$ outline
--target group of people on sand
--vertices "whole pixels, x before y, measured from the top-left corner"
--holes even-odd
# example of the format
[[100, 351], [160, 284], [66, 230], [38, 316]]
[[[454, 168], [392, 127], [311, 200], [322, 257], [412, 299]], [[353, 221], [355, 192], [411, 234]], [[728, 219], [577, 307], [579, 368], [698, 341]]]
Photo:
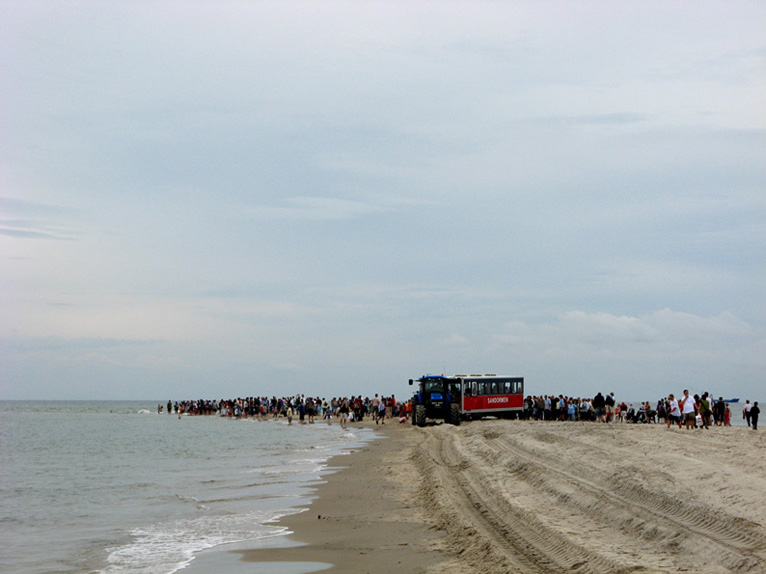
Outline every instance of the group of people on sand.
[[336, 418], [344, 429], [348, 422], [362, 421], [367, 415], [378, 424], [384, 424], [387, 418], [406, 416], [408, 403], [398, 403], [394, 395], [386, 397], [375, 394], [374, 398], [355, 396], [328, 399], [297, 394], [293, 397], [249, 397], [225, 400], [191, 400], [176, 402], [168, 401], [167, 405], [158, 405], [158, 414], [164, 411], [169, 414], [206, 415], [216, 415], [234, 418], [246, 418], [250, 417], [262, 419], [284, 417], [290, 425], [295, 417], [300, 424], [312, 424], [318, 419], [330, 423]]
[[[713, 401], [711, 395], [705, 391], [701, 396], [697, 394], [690, 396], [689, 389], [684, 389], [682, 397], [677, 399], [672, 393], [663, 402], [666, 414], [666, 422], [668, 429], [673, 424], [677, 424], [679, 428], [691, 429], [696, 428], [708, 429], [711, 425], [711, 419], [714, 426], [731, 426], [731, 413], [728, 405], [721, 396], [717, 401]], [[757, 400], [751, 406], [749, 399], [743, 409], [743, 418], [747, 419], [747, 424], [756, 430], [760, 411]]]
[[[728, 405], [721, 397], [715, 402], [708, 392], [692, 396], [684, 389], [682, 397], [676, 398], [674, 394], [659, 400], [655, 408], [646, 400], [638, 408], [616, 400], [614, 392], [605, 395], [600, 392], [593, 398], [570, 397], [562, 395], [527, 396], [520, 418], [527, 420], [650, 423], [666, 422], [668, 429], [674, 424], [687, 429], [715, 426], [731, 426], [731, 413]], [[388, 418], [405, 422], [411, 417], [412, 406], [410, 401], [398, 402], [394, 395], [384, 397], [377, 394], [372, 398], [356, 396], [327, 399], [297, 394], [293, 397], [252, 397], [223, 400], [198, 400], [175, 402], [167, 401], [167, 414], [217, 415], [235, 418], [257, 417], [261, 419], [283, 417], [291, 424], [295, 417], [300, 424], [312, 424], [318, 419], [330, 423], [336, 418], [344, 429], [349, 422], [363, 421], [368, 415], [377, 424], [384, 424]], [[748, 399], [743, 409], [743, 417], [751, 428], [757, 430], [760, 409], [756, 400], [752, 405]], [[158, 412], [162, 413], [165, 407], [158, 404]]]
[[521, 418], [529, 420], [562, 421], [589, 421], [609, 423], [616, 422], [645, 423], [656, 422], [657, 416], [657, 409], [652, 408], [649, 402], [644, 402], [637, 410], [631, 402], [630, 406], [624, 402], [618, 403], [613, 392], [605, 395], [599, 392], [593, 397], [572, 397], [561, 395], [556, 395], [529, 396], [525, 399], [523, 412]]
[[747, 400], [743, 408], [743, 417], [746, 421], [748, 427], [752, 427], [753, 430], [757, 430], [757, 424], [760, 411], [758, 406], [758, 402], [756, 401], [751, 405], [749, 400]]
[[585, 421], [612, 422], [620, 419], [621, 414], [624, 421], [628, 406], [624, 404], [618, 405], [613, 392], [605, 396], [600, 391], [595, 397], [589, 398], [549, 395], [529, 396], [525, 399], [521, 418], [526, 420], [565, 421]]
[[[683, 398], [676, 399], [673, 394], [664, 399], [660, 399], [654, 407], [649, 401], [642, 402], [638, 408], [616, 400], [613, 392], [605, 395], [600, 392], [591, 398], [573, 397], [557, 395], [528, 396], [524, 401], [524, 406], [521, 418], [529, 420], [562, 421], [580, 421], [646, 423], [666, 423], [668, 427], [672, 424], [688, 428], [708, 428], [712, 425], [717, 426], [731, 426], [731, 414], [728, 403], [721, 397], [715, 401], [707, 391], [701, 395], [689, 396], [689, 391], [685, 389]], [[751, 405], [748, 399], [743, 410], [743, 417], [752, 428], [756, 430], [760, 410], [757, 401]]]

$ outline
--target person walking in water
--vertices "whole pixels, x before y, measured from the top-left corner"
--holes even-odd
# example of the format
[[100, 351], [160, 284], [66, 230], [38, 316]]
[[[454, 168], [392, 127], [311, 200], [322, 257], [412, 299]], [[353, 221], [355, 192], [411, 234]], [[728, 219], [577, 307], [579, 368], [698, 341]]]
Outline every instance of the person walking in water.
[[339, 409], [339, 415], [341, 427], [344, 429], [346, 428], [349, 414], [349, 408], [348, 401], [345, 397], [341, 403]]

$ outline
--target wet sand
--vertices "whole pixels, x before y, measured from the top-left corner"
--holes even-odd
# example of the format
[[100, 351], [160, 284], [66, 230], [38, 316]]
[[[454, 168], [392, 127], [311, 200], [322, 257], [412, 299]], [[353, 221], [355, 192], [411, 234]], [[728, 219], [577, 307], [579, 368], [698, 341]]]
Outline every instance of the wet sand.
[[306, 545], [288, 549], [273, 548], [241, 552], [243, 560], [257, 562], [320, 562], [334, 565], [326, 572], [383, 573], [390, 572], [467, 573], [642, 572], [765, 573], [766, 569], [766, 443], [763, 432], [740, 427], [688, 431], [657, 425], [644, 425], [485, 420], [454, 426], [442, 425], [418, 429], [409, 425], [387, 424], [384, 436], [352, 455], [332, 460], [343, 469], [318, 488], [317, 498], [307, 511], [279, 521], [295, 533], [290, 538]]
[[412, 465], [414, 430], [410, 424], [402, 425], [392, 421], [380, 426], [365, 420], [361, 425], [376, 428], [380, 436], [356, 453], [331, 459], [330, 466], [340, 467], [339, 471], [327, 477], [327, 482], [318, 487], [317, 498], [305, 512], [284, 517], [278, 522], [294, 533], [290, 538], [307, 544], [287, 549], [275, 548], [242, 552], [243, 560], [257, 562], [320, 562], [334, 565], [328, 572], [338, 573], [373, 574], [393, 572], [426, 572], [428, 567], [447, 558], [439, 551], [441, 534], [431, 526], [422, 506], [417, 503], [419, 489], [414, 470], [406, 468]]

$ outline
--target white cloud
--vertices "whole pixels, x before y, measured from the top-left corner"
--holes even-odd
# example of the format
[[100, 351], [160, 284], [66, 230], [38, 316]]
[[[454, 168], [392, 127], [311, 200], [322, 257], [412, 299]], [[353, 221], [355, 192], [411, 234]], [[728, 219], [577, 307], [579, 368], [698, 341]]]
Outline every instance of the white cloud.
[[241, 214], [246, 217], [271, 221], [284, 219], [293, 220], [334, 221], [351, 219], [361, 216], [373, 214], [382, 210], [382, 206], [377, 205], [367, 202], [357, 201], [338, 198], [318, 197], [295, 197], [285, 199], [282, 206], [258, 206], [245, 209]]
[[766, 367], [766, 332], [726, 312], [710, 317], [664, 309], [646, 315], [631, 317], [599, 312], [571, 311], [560, 316], [554, 321], [538, 323], [515, 321], [507, 323], [496, 337], [491, 349], [492, 357], [510, 353], [542, 377], [547, 389], [557, 392], [588, 393], [581, 388], [619, 388], [622, 395], [629, 394], [633, 399], [665, 393], [668, 384], [681, 384], [695, 388], [715, 382], [717, 388], [740, 388], [744, 381], [730, 379], [732, 371], [740, 372], [744, 365], [749, 377], [757, 377], [760, 369]]
[[457, 333], [453, 333], [448, 337], [442, 340], [442, 344], [446, 346], [460, 347], [464, 347], [470, 345], [469, 339]]

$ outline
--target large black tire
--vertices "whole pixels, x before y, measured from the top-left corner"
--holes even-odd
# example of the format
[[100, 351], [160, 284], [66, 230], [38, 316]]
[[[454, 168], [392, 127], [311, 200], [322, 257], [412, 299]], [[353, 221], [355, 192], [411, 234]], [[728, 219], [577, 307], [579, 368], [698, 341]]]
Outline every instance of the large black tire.
[[414, 420], [415, 424], [420, 427], [424, 427], [426, 423], [426, 410], [425, 405], [419, 404], [415, 406], [414, 415]]
[[454, 425], [460, 425], [460, 411], [458, 403], [451, 403], [449, 406], [449, 422]]

